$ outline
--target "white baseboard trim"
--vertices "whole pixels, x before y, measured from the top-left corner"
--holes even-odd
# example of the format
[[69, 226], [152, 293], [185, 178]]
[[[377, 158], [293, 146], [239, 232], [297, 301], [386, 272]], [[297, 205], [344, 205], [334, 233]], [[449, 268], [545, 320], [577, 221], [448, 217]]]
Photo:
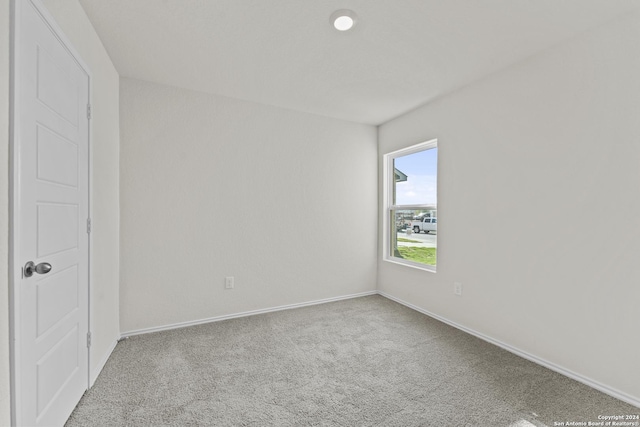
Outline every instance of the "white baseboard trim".
[[615, 398], [640, 408], [640, 399], [579, 374], [522, 350], [452, 321], [448, 319], [395, 297], [379, 290], [377, 293], [382, 296], [398, 303], [442, 322], [499, 347], [516, 355], [561, 374], [602, 392]]
[[244, 317], [261, 314], [286, 310], [333, 302], [343, 300], [373, 295], [378, 294], [378, 291], [374, 290], [360, 293], [347, 295], [300, 303], [286, 305], [231, 314], [191, 321], [183, 322], [156, 327], [146, 328], [124, 332], [121, 335], [121, 339], [137, 335], [163, 331], [181, 328], [208, 323], [216, 322], [231, 319]]
[[118, 342], [116, 338], [112, 343], [109, 348], [97, 365], [91, 372], [90, 385], [90, 389], [94, 385], [96, 380], [106, 364]]

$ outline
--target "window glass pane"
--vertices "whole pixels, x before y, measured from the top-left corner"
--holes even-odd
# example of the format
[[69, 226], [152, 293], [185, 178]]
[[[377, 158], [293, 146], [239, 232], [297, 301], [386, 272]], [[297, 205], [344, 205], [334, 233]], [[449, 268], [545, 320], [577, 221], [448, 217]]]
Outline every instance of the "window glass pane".
[[394, 257], [436, 267], [437, 238], [437, 225], [435, 219], [436, 212], [435, 205], [433, 209], [409, 210], [390, 210], [390, 223], [392, 226], [390, 244], [390, 254]]
[[397, 205], [406, 205], [429, 204], [435, 205], [437, 200], [437, 148], [433, 148], [393, 159], [394, 172], [393, 193], [393, 199], [392, 204]]

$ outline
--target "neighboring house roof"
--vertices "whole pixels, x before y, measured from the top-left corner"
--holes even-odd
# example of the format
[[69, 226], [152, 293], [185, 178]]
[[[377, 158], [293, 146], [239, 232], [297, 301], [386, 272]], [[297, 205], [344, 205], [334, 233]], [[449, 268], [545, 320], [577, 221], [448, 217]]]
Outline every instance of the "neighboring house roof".
[[407, 181], [408, 176], [396, 168], [394, 168], [395, 182], [402, 182]]

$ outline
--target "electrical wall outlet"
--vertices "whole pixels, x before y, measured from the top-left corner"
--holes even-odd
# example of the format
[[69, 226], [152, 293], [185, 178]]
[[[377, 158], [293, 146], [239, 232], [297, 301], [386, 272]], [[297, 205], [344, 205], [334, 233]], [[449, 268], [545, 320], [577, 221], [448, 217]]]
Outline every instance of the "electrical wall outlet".
[[454, 294], [458, 296], [462, 296], [463, 288], [462, 283], [458, 282], [454, 282]]
[[234, 287], [234, 277], [230, 276], [225, 278], [225, 289], [233, 289]]

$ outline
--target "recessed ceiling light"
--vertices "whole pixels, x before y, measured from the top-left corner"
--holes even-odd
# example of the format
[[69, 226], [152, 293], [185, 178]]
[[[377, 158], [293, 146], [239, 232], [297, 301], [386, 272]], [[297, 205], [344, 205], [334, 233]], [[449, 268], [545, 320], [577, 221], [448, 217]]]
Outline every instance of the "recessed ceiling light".
[[356, 15], [353, 11], [345, 9], [336, 11], [332, 14], [330, 20], [335, 29], [339, 31], [347, 31], [351, 29], [356, 23]]

